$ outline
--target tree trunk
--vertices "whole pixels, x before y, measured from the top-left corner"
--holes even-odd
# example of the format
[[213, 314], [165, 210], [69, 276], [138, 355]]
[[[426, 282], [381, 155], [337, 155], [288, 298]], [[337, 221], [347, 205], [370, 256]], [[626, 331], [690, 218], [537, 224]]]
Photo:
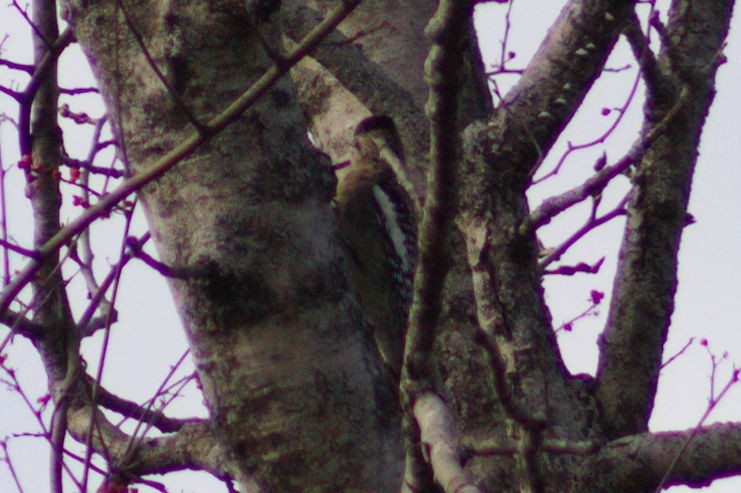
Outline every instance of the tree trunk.
[[[398, 411], [391, 382], [382, 374], [370, 338], [362, 324], [357, 303], [347, 288], [346, 267], [338, 246], [333, 212], [330, 208], [334, 179], [328, 166], [323, 166], [306, 136], [307, 124], [297, 107], [295, 86], [284, 77], [251, 109], [146, 190], [141, 195], [158, 250], [164, 262], [190, 272], [185, 278], [170, 282], [186, 331], [215, 429], [231, 455], [230, 471], [247, 490], [255, 479], [269, 491], [391, 491], [399, 487], [402, 461]], [[242, 1], [182, 2], [145, 2], [122, 9], [113, 2], [94, 2], [87, 8], [73, 5], [67, 15], [93, 64], [116, 123], [117, 138], [132, 172], [137, 173], [195, 129], [188, 116], [205, 124], [267, 70], [271, 62], [261, 44], [280, 46], [274, 11], [249, 15]], [[150, 62], [163, 73], [167, 86], [158, 78]]]

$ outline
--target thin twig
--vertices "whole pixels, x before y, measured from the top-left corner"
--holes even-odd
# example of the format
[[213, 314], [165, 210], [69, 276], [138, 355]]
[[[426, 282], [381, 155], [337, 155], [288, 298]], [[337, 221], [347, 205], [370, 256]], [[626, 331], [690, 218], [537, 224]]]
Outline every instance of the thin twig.
[[3, 450], [3, 462], [6, 463], [17, 488], [20, 493], [23, 493], [23, 488], [20, 482], [12, 462], [9, 452], [8, 453], [7, 441], [4, 439], [0, 441], [0, 446]]
[[685, 85], [681, 90], [677, 99], [661, 120], [635, 142], [628, 153], [614, 165], [601, 168], [598, 172], [583, 183], [559, 195], [545, 200], [531, 215], [528, 226], [536, 229], [550, 222], [550, 220], [573, 205], [582, 201], [591, 196], [597, 195], [614, 178], [627, 170], [641, 160], [651, 146], [664, 132], [668, 126], [679, 113], [689, 98], [690, 91]]
[[[83, 472], [83, 485], [87, 485], [88, 473], [89, 470], [88, 465], [91, 459], [93, 449], [92, 444], [94, 429], [98, 424], [97, 415], [99, 411], [97, 407], [97, 396], [99, 385], [102, 381], [108, 348], [110, 341], [111, 325], [113, 322], [114, 310], [121, 278], [123, 263], [119, 261], [115, 274], [110, 303], [111, 308], [108, 312], [100, 355], [98, 362], [97, 372], [91, 388], [90, 397], [90, 401], [92, 413], [90, 423], [88, 430], [86, 448], [86, 460]], [[128, 237], [128, 232], [131, 225], [131, 220], [133, 215], [133, 211], [126, 214], [126, 222], [124, 230], [124, 238]], [[125, 255], [126, 242], [122, 240], [119, 251], [119, 259], [123, 259]], [[102, 443], [104, 448], [103, 434], [100, 433]]]
[[677, 463], [682, 455], [688, 447], [690, 442], [699, 431], [704, 423], [717, 405], [733, 386], [739, 382], [739, 373], [741, 370], [734, 368], [732, 376], [715, 399], [711, 396], [707, 408], [694, 428], [684, 441], [672, 460], [656, 489], [654, 493], [660, 493]]
[[605, 223], [615, 218], [625, 214], [625, 206], [629, 200], [631, 195], [629, 192], [618, 204], [613, 210], [598, 218], [590, 218], [587, 222], [560, 245], [545, 256], [541, 261], [539, 266], [542, 273], [550, 263], [560, 259], [570, 247], [590, 232]]
[[127, 239], [127, 245], [132, 253], [132, 255], [140, 260], [163, 276], [169, 278], [183, 279], [206, 278], [213, 272], [208, 266], [175, 266], [169, 265], [154, 258], [143, 250], [138, 244], [136, 238], [132, 238], [131, 245]]
[[511, 25], [511, 14], [514, 0], [510, 0], [507, 6], [507, 10], [504, 18], [505, 22], [504, 31], [500, 45], [500, 51], [499, 64], [494, 66], [494, 70], [491, 72], [487, 72], [487, 74], [492, 80], [494, 82], [493, 77], [502, 74], [522, 74], [524, 70], [517, 70], [507, 69], [506, 66], [507, 61], [513, 59], [515, 55], [514, 52], [508, 52], [507, 47]]
[[7, 221], [8, 217], [7, 210], [5, 181], [6, 171], [2, 158], [2, 141], [1, 137], [2, 133], [2, 121], [0, 121], [0, 236], [0, 246], [4, 247], [2, 252], [3, 260], [3, 286], [10, 284], [10, 259], [9, 250], [6, 246], [8, 243], [8, 232]]
[[11, 69], [25, 72], [31, 74], [35, 69], [34, 65], [17, 63], [12, 61], [0, 58], [0, 66], [5, 66]]
[[[582, 144], [574, 145], [569, 141], [567, 150], [561, 157], [556, 165], [552, 170], [536, 180], [531, 181], [533, 186], [551, 177], [557, 175], [566, 160], [572, 152], [592, 147], [604, 143], [615, 130], [624, 117], [637, 92], [642, 77], [649, 85], [654, 83], [657, 72], [655, 61], [650, 48], [650, 26], [647, 28], [649, 33], [644, 35], [634, 12], [625, 31], [633, 49], [634, 55], [639, 63], [640, 69], [637, 73], [630, 91], [622, 106], [613, 109], [618, 112], [618, 116], [604, 133], [591, 141]], [[655, 4], [651, 1], [650, 17], [655, 11]], [[537, 165], [531, 172], [531, 178], [538, 169]]]
[[[108, 308], [104, 309], [106, 321], [109, 316], [109, 312], [114, 309], [110, 306], [110, 302], [104, 301], [105, 294], [116, 278], [116, 273], [126, 265], [133, 257], [128, 253], [121, 258], [120, 262], [113, 266], [106, 277], [100, 284], [97, 290], [93, 292], [91, 301], [78, 323], [83, 336], [89, 336], [96, 330], [106, 325], [98, 326], [94, 322], [93, 318], [100, 305], [104, 303]], [[138, 239], [138, 243], [141, 247], [150, 239], [151, 235], [148, 231], [142, 237]]]
[[92, 165], [89, 161], [84, 161], [66, 157], [63, 164], [71, 168], [78, 169], [83, 169], [87, 170], [91, 173], [109, 177], [116, 179], [124, 177], [125, 173], [122, 169], [110, 168]]
[[664, 369], [666, 367], [674, 361], [680, 356], [692, 345], [694, 341], [694, 337], [691, 337], [683, 347], [673, 355], [669, 358], [661, 365], [660, 369]]
[[135, 402], [124, 399], [113, 393], [98, 384], [98, 403], [108, 409], [116, 412], [126, 417], [131, 418], [151, 424], [164, 433], [170, 433], [178, 431], [186, 424], [199, 422], [202, 420], [196, 419], [182, 419], [170, 418], [160, 411], [145, 407]]
[[23, 101], [23, 94], [17, 91], [11, 89], [4, 86], [0, 85], [0, 93], [3, 93], [9, 96], [19, 103]]
[[[171, 366], [169, 371], [154, 394], [152, 398], [150, 398], [149, 403], [143, 410], [143, 414], [138, 419], [137, 425], [134, 430], [130, 435], [130, 439], [125, 453], [124, 458], [121, 462], [125, 463], [127, 458], [132, 458], [141, 443], [144, 439], [149, 430], [154, 423], [144, 419], [145, 415], [153, 413], [152, 407], [156, 401], [156, 398], [162, 394], [169, 381], [178, 370], [185, 360], [190, 354], [190, 350], [186, 349], [182, 354], [175, 364]], [[144, 424], [144, 430], [140, 429]]]
[[84, 88], [59, 88], [59, 92], [63, 94], [70, 95], [88, 94], [91, 93], [99, 94], [100, 92], [97, 87], [88, 87]]
[[553, 331], [557, 333], [561, 331], [572, 332], [574, 323], [588, 316], [597, 316], [600, 312], [596, 309], [601, 303], [605, 293], [592, 289], [590, 299], [591, 305], [579, 314], [573, 317], [569, 320], [563, 323]]
[[[34, 406], [30, 399], [21, 386], [17, 378], [14, 370], [5, 366], [0, 358], [0, 368], [10, 379], [7, 383], [20, 397], [34, 417], [42, 433], [33, 436], [41, 437], [53, 446], [51, 434], [42, 417], [42, 409], [46, 404], [42, 403], [39, 409]], [[60, 465], [79, 489], [80, 483], [77, 481], [69, 467], [62, 461]]]
[[41, 254], [36, 250], [31, 250], [21, 247], [10, 242], [4, 239], [0, 239], [0, 246], [6, 249], [30, 258], [37, 260], [41, 260]]
[[437, 482], [441, 485], [445, 493], [484, 493], [475, 484], [470, 475], [463, 469], [460, 451], [458, 434], [455, 421], [450, 410], [440, 397], [430, 391], [419, 396], [414, 406], [414, 413], [416, 420], [420, 427], [421, 440], [424, 445]]
[[[637, 92], [641, 78], [641, 73], [638, 72], [626, 99], [621, 107], [614, 108], [618, 115], [608, 128], [599, 136], [589, 141], [579, 144], [572, 144], [571, 140], [567, 144], [567, 150], [563, 153], [558, 162], [553, 169], [538, 179], [533, 179], [531, 185], [532, 186], [536, 185], [558, 174], [568, 158], [574, 152], [594, 147], [605, 142], [614, 132], [623, 119]], [[531, 176], [535, 174], [539, 167], [535, 166], [531, 172]]]
[[47, 48], [51, 48], [52, 44], [41, 31], [34, 21], [31, 19], [26, 10], [21, 7], [16, 0], [12, 0], [11, 6], [15, 7], [16, 9], [25, 20], [32, 29], [37, 37], [45, 44]]

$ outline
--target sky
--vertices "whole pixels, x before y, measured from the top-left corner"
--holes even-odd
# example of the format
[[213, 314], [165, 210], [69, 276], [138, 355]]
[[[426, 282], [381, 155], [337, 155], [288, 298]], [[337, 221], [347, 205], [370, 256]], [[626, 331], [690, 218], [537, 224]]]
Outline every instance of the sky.
[[[665, 359], [680, 350], [692, 338], [695, 342], [676, 360], [663, 370], [651, 424], [652, 432], [694, 427], [706, 409], [710, 389], [711, 353], [719, 357], [726, 351], [730, 356], [717, 370], [716, 388], [726, 383], [733, 361], [741, 365], [741, 331], [736, 313], [741, 285], [741, 228], [738, 221], [741, 209], [741, 167], [738, 162], [741, 151], [741, 126], [738, 122], [741, 88], [737, 82], [741, 77], [741, 26], [735, 18], [725, 53], [729, 61], [718, 71], [718, 93], [704, 131], [689, 210], [698, 222], [685, 230], [680, 253], [679, 285], [671, 330], [665, 352]], [[104, 375], [105, 385], [131, 399], [145, 399], [152, 395], [186, 348], [177, 316], [164, 281], [141, 263], [132, 262], [124, 271], [117, 304], [137, 309], [124, 311], [109, 343]], [[546, 294], [556, 325], [569, 320], [588, 308], [592, 289], [610, 293], [623, 221], [616, 220], [584, 238], [562, 259], [567, 265], [580, 261], [592, 262], [607, 257], [599, 274], [546, 279]], [[637, 70], [623, 42], [607, 64], [614, 69], [630, 64], [629, 70], [608, 74], [599, 81], [543, 167], [548, 170], [561, 156], [570, 140], [574, 145], [592, 140], [611, 124], [617, 112], [602, 117], [602, 109], [623, 106]], [[598, 155], [607, 151], [608, 162], [617, 161], [636, 135], [641, 116], [641, 94], [639, 90], [619, 127], [602, 147], [571, 154], [560, 173], [532, 189], [529, 195], [533, 209], [541, 200], [567, 189], [587, 176]], [[518, 0], [513, 4], [507, 50], [516, 53], [507, 66], [522, 69], [564, 3]], [[578, 320], [571, 332], [560, 331], [557, 338], [571, 372], [594, 373], [598, 354], [594, 343], [604, 323], [606, 305], [599, 314]], [[18, 437], [8, 443], [14, 464], [27, 492], [48, 490], [46, 445], [38, 438]], [[36, 353], [28, 344], [18, 339], [9, 352], [8, 365], [17, 368], [19, 378], [31, 401], [47, 392]], [[500, 52], [506, 6], [490, 3], [478, 6], [477, 26], [486, 62], [493, 63]], [[16, 393], [0, 389], [0, 439], [23, 430], [35, 430], [32, 415]], [[21, 18], [4, 3], [0, 4], [0, 37], [7, 32], [10, 36], [3, 45], [3, 56], [28, 53], [28, 34]], [[102, 246], [95, 265], [102, 273], [118, 258], [122, 224], [114, 220], [93, 225], [92, 236]], [[29, 210], [21, 186], [11, 186], [7, 192], [12, 233], [21, 244], [30, 244], [30, 221], [19, 219]], [[546, 247], [556, 246], [565, 235], [581, 226], [589, 210], [582, 207], [563, 215], [541, 231], [541, 239]], [[60, 79], [62, 87], [74, 87], [92, 76], [78, 50], [70, 48], [60, 61]], [[189, 472], [167, 477], [172, 491], [218, 491], [214, 480], [203, 474]], [[741, 420], [741, 392], [738, 385], [714, 410], [707, 422]], [[205, 415], [197, 392], [192, 389], [167, 408], [175, 416]], [[6, 169], [18, 161], [12, 128], [6, 123], [0, 125], [0, 156]], [[85, 95], [62, 99], [98, 118], [103, 112], [97, 95]], [[91, 372], [97, 370], [103, 338], [96, 336], [85, 341], [83, 350]], [[627, 189], [627, 179], [613, 185], [604, 193], [603, 212], [618, 202]], [[717, 493], [741, 492], [741, 478], [717, 481], [701, 491]], [[81, 158], [88, 151], [85, 135], [66, 143], [69, 154]], [[72, 282], [78, 316], [86, 293], [78, 275]], [[17, 491], [5, 467], [0, 465], [0, 491]], [[496, 79], [503, 92], [516, 78], [510, 74]], [[7, 97], [0, 95], [0, 113], [14, 111]], [[140, 212], [131, 227], [134, 232], [146, 231]], [[8, 84], [15, 75], [0, 67], [0, 83]], [[193, 369], [187, 360], [176, 375], [185, 375]], [[67, 205], [64, 212], [70, 219], [80, 211]], [[674, 487], [671, 492], [691, 491], [685, 487]], [[61, 122], [66, 130], [72, 130], [68, 121]], [[707, 347], [698, 343], [705, 338]]]

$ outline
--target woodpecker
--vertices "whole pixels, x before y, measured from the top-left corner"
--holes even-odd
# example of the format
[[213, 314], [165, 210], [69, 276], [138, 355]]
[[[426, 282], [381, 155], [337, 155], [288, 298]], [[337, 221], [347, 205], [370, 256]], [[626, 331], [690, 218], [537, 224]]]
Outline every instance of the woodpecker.
[[404, 155], [403, 148], [393, 120], [387, 116], [373, 116], [360, 122], [356, 128], [353, 155], [347, 172], [338, 185], [335, 202], [341, 234], [348, 253], [350, 268], [350, 280], [361, 304], [367, 320], [373, 330], [375, 340], [384, 363], [398, 376], [402, 365], [404, 334], [409, 308], [411, 304], [412, 286], [417, 248], [417, 215], [413, 202], [398, 179], [390, 161], [396, 159], [403, 167]]

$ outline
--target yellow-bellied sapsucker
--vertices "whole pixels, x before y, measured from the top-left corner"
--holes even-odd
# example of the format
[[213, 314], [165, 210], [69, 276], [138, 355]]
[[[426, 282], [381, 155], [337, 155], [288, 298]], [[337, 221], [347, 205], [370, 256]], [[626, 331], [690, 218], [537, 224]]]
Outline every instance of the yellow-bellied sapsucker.
[[354, 155], [347, 172], [340, 181], [335, 200], [342, 236], [347, 248], [350, 265], [350, 279], [371, 327], [381, 356], [385, 363], [398, 375], [402, 365], [404, 334], [408, 312], [411, 302], [412, 286], [417, 246], [417, 214], [413, 203], [388, 160], [396, 159], [403, 163], [404, 156], [403, 147], [392, 119], [387, 116], [374, 116], [364, 120], [356, 127]]

